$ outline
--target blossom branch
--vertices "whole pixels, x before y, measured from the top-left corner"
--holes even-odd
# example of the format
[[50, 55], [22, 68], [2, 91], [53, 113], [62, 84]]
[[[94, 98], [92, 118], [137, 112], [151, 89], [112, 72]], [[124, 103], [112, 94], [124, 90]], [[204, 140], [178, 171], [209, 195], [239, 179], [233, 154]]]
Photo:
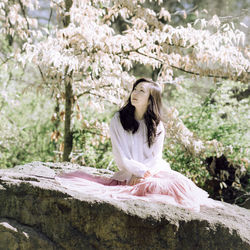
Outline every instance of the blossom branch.
[[20, 0], [17, 2], [19, 2], [22, 12], [23, 15], [26, 21], [27, 29], [29, 30], [30, 29], [28, 20], [27, 19], [27, 18], [23, 4]]
[[[78, 99], [82, 96], [86, 94], [91, 94], [91, 90], [96, 89], [94, 88], [95, 87], [91, 88], [77, 95], [77, 99]], [[113, 84], [109, 84], [107, 85], [103, 85], [98, 88], [104, 88], [113, 86], [111, 85]]]
[[[200, 73], [186, 70], [182, 68], [169, 64], [168, 65], [173, 68], [184, 72], [189, 74], [198, 75], [198, 76], [201, 75]], [[162, 64], [168, 64], [166, 63], [162, 60], [156, 57], [148, 55], [144, 53], [139, 51], [134, 51], [137, 52], [139, 54], [144, 56], [155, 60], [160, 62]], [[225, 79], [229, 79], [229, 77], [228, 76], [224, 76], [216, 75], [208, 74], [205, 76], [209, 77], [218, 78]]]

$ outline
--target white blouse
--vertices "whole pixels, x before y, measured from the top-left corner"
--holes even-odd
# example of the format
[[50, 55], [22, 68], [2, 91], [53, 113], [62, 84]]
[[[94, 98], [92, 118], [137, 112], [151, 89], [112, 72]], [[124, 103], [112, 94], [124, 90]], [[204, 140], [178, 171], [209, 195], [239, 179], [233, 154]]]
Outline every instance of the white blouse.
[[157, 128], [157, 134], [159, 134], [156, 138], [154, 144], [149, 147], [147, 140], [147, 128], [144, 120], [139, 120], [139, 128], [134, 134], [123, 129], [119, 116], [119, 112], [117, 112], [112, 119], [110, 125], [110, 133], [112, 145], [112, 150], [114, 157], [114, 159], [120, 171], [115, 173], [112, 178], [121, 181], [126, 180], [127, 184], [133, 175], [137, 177], [143, 177], [146, 171], [148, 171], [152, 174], [162, 171], [170, 170], [170, 167], [168, 163], [162, 159], [162, 152], [165, 133], [164, 127], [162, 122], [160, 122]]

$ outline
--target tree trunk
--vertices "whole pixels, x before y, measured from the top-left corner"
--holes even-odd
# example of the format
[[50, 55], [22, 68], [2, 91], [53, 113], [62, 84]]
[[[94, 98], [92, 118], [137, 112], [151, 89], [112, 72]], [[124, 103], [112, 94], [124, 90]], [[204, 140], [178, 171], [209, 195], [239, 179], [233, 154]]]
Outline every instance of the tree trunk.
[[72, 150], [73, 144], [73, 137], [71, 129], [71, 123], [72, 105], [72, 101], [73, 97], [72, 92], [72, 85], [70, 80], [68, 81], [65, 80], [65, 113], [64, 132], [64, 146], [63, 157], [63, 161], [70, 161], [69, 156]]
[[[70, 161], [69, 157], [73, 147], [73, 135], [71, 129], [71, 121], [72, 107], [73, 93], [71, 80], [72, 72], [67, 77], [68, 66], [65, 71], [65, 83], [64, 81], [65, 87], [65, 112], [64, 133], [64, 142], [63, 157], [63, 161]], [[68, 26], [70, 22], [70, 15], [65, 15], [63, 19], [63, 23], [64, 27]], [[72, 0], [65, 0], [65, 5], [66, 11], [67, 13], [70, 9], [72, 5]]]
[[[63, 19], [63, 23], [64, 27], [67, 27], [69, 25], [70, 21], [70, 15], [65, 15]], [[65, 0], [65, 8], [67, 13], [69, 11], [71, 7], [73, 2], [71, 1], [73, 0]]]

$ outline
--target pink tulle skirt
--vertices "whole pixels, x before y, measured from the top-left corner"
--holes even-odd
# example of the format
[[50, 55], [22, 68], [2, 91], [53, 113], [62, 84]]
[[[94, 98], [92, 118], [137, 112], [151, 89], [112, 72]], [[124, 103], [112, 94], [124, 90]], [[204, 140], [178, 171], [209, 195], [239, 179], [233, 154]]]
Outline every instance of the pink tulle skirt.
[[200, 211], [200, 206], [215, 207], [224, 207], [221, 203], [210, 198], [208, 198], [208, 193], [197, 186], [189, 179], [180, 173], [173, 170], [162, 171], [150, 177], [146, 178], [141, 182], [133, 186], [126, 185], [126, 181], [118, 181], [110, 178], [88, 174], [82, 171], [77, 171], [69, 173], [63, 173], [56, 177], [56, 179], [60, 184], [68, 189], [106, 200], [115, 199], [122, 200], [131, 199], [144, 200], [150, 202], [158, 202], [177, 206], [195, 211]]

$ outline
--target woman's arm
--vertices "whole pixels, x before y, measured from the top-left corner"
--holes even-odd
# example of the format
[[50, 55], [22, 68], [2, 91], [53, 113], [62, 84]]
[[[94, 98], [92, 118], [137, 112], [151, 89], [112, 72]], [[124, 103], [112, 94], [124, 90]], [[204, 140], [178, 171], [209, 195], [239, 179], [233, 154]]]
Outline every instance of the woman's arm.
[[127, 141], [126, 142], [126, 137], [123, 132], [123, 128], [120, 123], [119, 116], [116, 114], [112, 119], [110, 125], [110, 134], [112, 145], [112, 149], [115, 161], [117, 165], [120, 170], [125, 170], [129, 172], [136, 177], [144, 177], [144, 175], [147, 171], [148, 168], [142, 163], [132, 159], [129, 153], [125, 149]]
[[162, 154], [164, 142], [165, 134], [165, 130], [162, 122], [159, 123], [157, 131], [158, 136], [157, 136], [155, 141], [153, 145], [152, 146], [152, 153], [150, 157], [149, 157], [143, 162], [148, 169], [149, 169], [149, 173], [152, 175], [160, 171], [161, 170], [169, 170], [171, 169], [169, 163], [168, 163], [162, 159]]
[[157, 129], [157, 135], [154, 144], [151, 146], [153, 147], [152, 151], [152, 155], [144, 161], [144, 163], [145, 165], [150, 167], [155, 164], [158, 159], [162, 159], [163, 143], [164, 145], [165, 132], [164, 127], [161, 121]]

